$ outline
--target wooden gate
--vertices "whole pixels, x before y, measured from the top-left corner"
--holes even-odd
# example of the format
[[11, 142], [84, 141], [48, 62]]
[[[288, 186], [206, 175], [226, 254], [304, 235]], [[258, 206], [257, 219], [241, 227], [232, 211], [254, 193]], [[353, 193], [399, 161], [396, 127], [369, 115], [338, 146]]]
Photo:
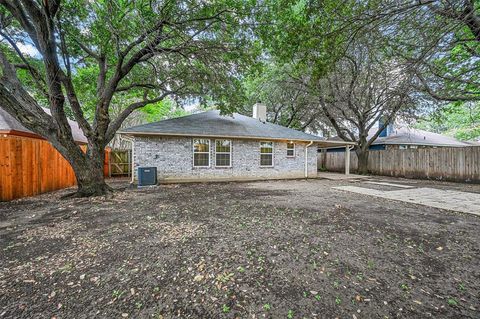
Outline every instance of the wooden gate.
[[109, 174], [111, 177], [120, 176], [131, 176], [131, 150], [111, 150], [110, 154], [109, 163]]

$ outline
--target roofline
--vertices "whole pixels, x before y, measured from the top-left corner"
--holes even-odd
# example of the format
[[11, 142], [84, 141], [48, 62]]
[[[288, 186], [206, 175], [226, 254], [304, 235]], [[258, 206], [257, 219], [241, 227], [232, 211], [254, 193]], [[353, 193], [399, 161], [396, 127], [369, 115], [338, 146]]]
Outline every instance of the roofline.
[[44, 140], [46, 139], [39, 135], [34, 133], [16, 130], [12, 129], [14, 130], [0, 130], [0, 134], [11, 135], [26, 137], [40, 139]]
[[261, 140], [288, 141], [309, 142], [313, 141], [315, 143], [322, 143], [339, 145], [356, 145], [356, 143], [351, 142], [347, 142], [319, 140], [313, 138], [311, 139], [287, 138], [277, 138], [267, 137], [247, 136], [219, 135], [197, 134], [170, 133], [146, 132], [125, 132], [120, 131], [117, 133], [129, 136], [170, 136], [193, 137], [221, 138], [234, 138], [238, 139]]
[[[35, 133], [27, 132], [16, 130], [0, 130], [0, 134], [11, 136], [14, 136], [31, 138], [48, 141], [48, 140], [41, 136]], [[74, 138], [74, 142], [78, 144], [84, 145], [88, 144], [87, 142], [76, 140]]]
[[[471, 145], [460, 145], [446, 144], [426, 143], [405, 142], [387, 142], [379, 141], [377, 142], [373, 142], [372, 145], [409, 145], [426, 146], [430, 146], [449, 147], [464, 147], [473, 146]], [[458, 143], [462, 143], [464, 142], [460, 142]]]

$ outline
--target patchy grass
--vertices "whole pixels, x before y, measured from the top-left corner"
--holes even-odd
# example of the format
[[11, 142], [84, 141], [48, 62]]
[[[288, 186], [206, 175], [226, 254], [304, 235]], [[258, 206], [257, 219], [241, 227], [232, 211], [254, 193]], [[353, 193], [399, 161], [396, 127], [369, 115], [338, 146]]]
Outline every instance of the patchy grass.
[[0, 318], [26, 317], [90, 318], [95, 317], [148, 318], [239, 318], [249, 317], [296, 318], [334, 317], [353, 318], [431, 317], [440, 318], [476, 318], [480, 316], [478, 301], [480, 290], [480, 217], [455, 214], [436, 209], [397, 202], [382, 201], [365, 196], [331, 190], [339, 182], [319, 181], [277, 181], [252, 183], [172, 185], [148, 189], [119, 191], [110, 199], [95, 198], [58, 200], [63, 191], [0, 205]]

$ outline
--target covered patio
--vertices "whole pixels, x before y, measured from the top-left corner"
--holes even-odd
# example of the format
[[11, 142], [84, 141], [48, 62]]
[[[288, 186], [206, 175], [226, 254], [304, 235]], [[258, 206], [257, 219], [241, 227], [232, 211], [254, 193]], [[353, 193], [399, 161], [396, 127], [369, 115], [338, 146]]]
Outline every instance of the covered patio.
[[[317, 142], [318, 148], [318, 149], [323, 151], [321, 153], [317, 154], [317, 159], [320, 154], [322, 154], [323, 155], [326, 150], [330, 148], [334, 148], [336, 149], [344, 147], [345, 149], [345, 168], [344, 175], [350, 175], [350, 161], [351, 159], [350, 152], [356, 144], [355, 142], [339, 141], [330, 141], [324, 140], [326, 141], [321, 141]], [[337, 175], [341, 175], [339, 174], [334, 174]], [[321, 174], [323, 173], [318, 173]]]

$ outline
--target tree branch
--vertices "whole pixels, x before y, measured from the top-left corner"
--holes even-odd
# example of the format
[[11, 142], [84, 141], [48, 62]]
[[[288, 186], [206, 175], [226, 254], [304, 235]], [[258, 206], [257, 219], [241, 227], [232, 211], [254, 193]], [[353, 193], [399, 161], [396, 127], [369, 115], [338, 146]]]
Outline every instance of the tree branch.
[[126, 107], [118, 116], [115, 120], [111, 122], [108, 128], [106, 135], [106, 140], [111, 140], [114, 136], [116, 132], [121, 126], [123, 122], [132, 112], [149, 104], [155, 103], [160, 101], [169, 95], [173, 93], [173, 91], [167, 91], [157, 97], [152, 99], [145, 99], [141, 101], [133, 103]]

